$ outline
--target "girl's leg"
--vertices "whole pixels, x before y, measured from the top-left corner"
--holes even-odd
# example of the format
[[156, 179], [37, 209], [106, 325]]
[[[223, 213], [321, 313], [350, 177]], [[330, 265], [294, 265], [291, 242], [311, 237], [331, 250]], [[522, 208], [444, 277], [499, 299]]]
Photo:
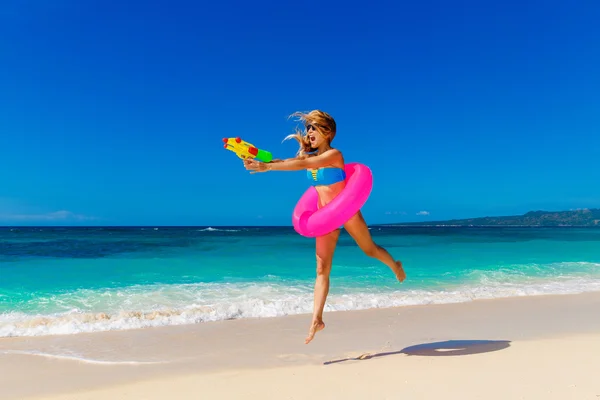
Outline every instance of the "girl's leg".
[[346, 230], [353, 238], [361, 249], [367, 256], [375, 258], [390, 267], [400, 282], [405, 281], [406, 275], [400, 261], [395, 261], [388, 251], [375, 243], [371, 236], [367, 225], [360, 211], [352, 217], [344, 226]]
[[316, 259], [317, 263], [316, 274], [316, 279], [314, 289], [314, 308], [312, 320], [308, 335], [305, 341], [306, 345], [313, 339], [316, 332], [324, 329], [325, 325], [323, 321], [323, 311], [325, 303], [329, 290], [330, 275], [333, 257], [339, 236], [341, 230], [338, 229], [326, 235], [322, 236], [316, 238]]

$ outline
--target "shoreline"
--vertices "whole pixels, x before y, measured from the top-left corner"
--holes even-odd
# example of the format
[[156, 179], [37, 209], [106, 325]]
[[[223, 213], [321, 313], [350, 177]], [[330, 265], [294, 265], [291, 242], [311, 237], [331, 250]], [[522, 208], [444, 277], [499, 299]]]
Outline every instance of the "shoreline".
[[[132, 390], [141, 393], [157, 381], [169, 386], [179, 379], [191, 384], [198, 380], [229, 376], [256, 376], [268, 379], [269, 374], [299, 373], [312, 375], [316, 369], [326, 384], [329, 369], [338, 365], [355, 364], [359, 374], [365, 372], [360, 360], [388, 364], [400, 363], [405, 368], [412, 368], [407, 353], [410, 349], [431, 350], [431, 346], [462, 345], [468, 362], [473, 364], [486, 358], [485, 366], [509, 350], [518, 357], [513, 348], [530, 344], [567, 341], [571, 347], [577, 344], [578, 338], [600, 338], [600, 320], [596, 316], [600, 305], [600, 291], [572, 295], [545, 295], [479, 300], [460, 303], [420, 305], [325, 313], [326, 329], [318, 333], [312, 343], [305, 345], [304, 340], [310, 321], [310, 315], [302, 314], [279, 317], [230, 320], [185, 325], [65, 335], [6, 338], [0, 339], [0, 397], [4, 399], [64, 395], [82, 399], [82, 393], [96, 390]], [[487, 351], [467, 357], [478, 346], [488, 347]], [[423, 357], [430, 360], [441, 358], [460, 359], [464, 357]], [[526, 365], [514, 365], [522, 369]]]
[[[187, 326], [233, 320], [247, 320], [279, 318], [312, 314], [312, 292], [306, 291], [303, 305], [301, 309], [282, 310], [269, 308], [269, 301], [265, 302], [266, 315], [257, 314], [256, 309], [240, 308], [246, 304], [220, 302], [211, 315], [207, 310], [211, 305], [200, 305], [195, 308], [179, 308], [175, 305], [164, 309], [140, 311], [136, 310], [94, 311], [61, 315], [33, 315], [11, 323], [0, 324], [0, 340], [13, 338], [62, 336], [148, 329]], [[455, 304], [522, 298], [573, 295], [600, 292], [600, 281], [596, 279], [582, 281], [580, 277], [570, 277], [561, 281], [545, 279], [523, 283], [509, 281], [504, 284], [470, 286], [469, 284], [448, 282], [442, 289], [410, 289], [406, 291], [379, 291], [367, 293], [349, 293], [330, 291], [325, 310], [326, 314], [383, 309]], [[270, 300], [276, 305], [286, 301], [280, 289], [278, 296]], [[596, 268], [599, 263], [586, 263]]]

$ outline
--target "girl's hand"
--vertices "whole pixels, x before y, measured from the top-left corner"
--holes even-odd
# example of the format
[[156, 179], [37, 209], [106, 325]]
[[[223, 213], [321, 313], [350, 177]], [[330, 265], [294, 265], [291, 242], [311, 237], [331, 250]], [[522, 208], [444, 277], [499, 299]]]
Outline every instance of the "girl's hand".
[[256, 160], [250, 159], [244, 159], [243, 161], [246, 169], [251, 171], [251, 173], [255, 173], [264, 172], [268, 171], [268, 167], [267, 164]]

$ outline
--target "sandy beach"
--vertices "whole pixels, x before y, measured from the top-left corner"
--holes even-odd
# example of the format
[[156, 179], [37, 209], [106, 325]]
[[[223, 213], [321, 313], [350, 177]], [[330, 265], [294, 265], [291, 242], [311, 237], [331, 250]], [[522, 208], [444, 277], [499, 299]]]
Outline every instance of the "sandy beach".
[[163, 399], [168, 397], [179, 399], [303, 399], [307, 398], [380, 399], [600, 399], [600, 380], [597, 373], [600, 369], [600, 292], [576, 295], [536, 296], [457, 303], [330, 313], [325, 316], [326, 327], [309, 346], [303, 343], [310, 317], [303, 315], [274, 318], [234, 320], [191, 325], [71, 335], [9, 338], [0, 339], [0, 399]]

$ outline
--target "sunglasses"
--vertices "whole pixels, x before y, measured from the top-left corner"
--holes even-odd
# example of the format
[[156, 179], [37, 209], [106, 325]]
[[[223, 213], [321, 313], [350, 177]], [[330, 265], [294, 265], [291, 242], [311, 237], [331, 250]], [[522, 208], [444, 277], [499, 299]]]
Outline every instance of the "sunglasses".
[[321, 125], [317, 124], [307, 124], [306, 127], [306, 131], [309, 132], [312, 130], [317, 130], [317, 126], [318, 127], [322, 129], [327, 130], [327, 128]]

